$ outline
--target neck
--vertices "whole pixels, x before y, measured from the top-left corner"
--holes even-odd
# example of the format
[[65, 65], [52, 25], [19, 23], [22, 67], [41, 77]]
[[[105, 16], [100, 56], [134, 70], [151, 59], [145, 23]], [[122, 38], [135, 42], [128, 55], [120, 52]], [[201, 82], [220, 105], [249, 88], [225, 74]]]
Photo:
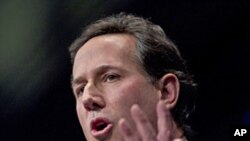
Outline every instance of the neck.
[[174, 141], [179, 141], [174, 139], [179, 139], [185, 141], [186, 140], [183, 129], [177, 126], [177, 125], [173, 120], [173, 137]]

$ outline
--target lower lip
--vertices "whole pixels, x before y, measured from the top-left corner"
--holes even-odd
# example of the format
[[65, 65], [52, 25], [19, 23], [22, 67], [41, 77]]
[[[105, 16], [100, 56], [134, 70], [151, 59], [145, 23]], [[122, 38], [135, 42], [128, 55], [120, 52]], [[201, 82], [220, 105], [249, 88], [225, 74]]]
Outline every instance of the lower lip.
[[108, 124], [104, 129], [100, 131], [94, 130], [91, 131], [91, 134], [96, 138], [100, 139], [107, 138], [109, 135], [112, 129], [112, 124]]

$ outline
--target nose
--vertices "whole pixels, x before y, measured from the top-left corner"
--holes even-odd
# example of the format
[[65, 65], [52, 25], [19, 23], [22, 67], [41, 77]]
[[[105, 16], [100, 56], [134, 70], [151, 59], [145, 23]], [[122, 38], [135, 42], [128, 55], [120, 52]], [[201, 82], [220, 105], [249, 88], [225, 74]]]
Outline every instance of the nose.
[[82, 101], [84, 108], [88, 111], [94, 111], [102, 109], [104, 106], [105, 108], [105, 102], [102, 96], [100, 91], [99, 91], [95, 85], [91, 84], [90, 84], [86, 86], [84, 90], [84, 95], [83, 93]]

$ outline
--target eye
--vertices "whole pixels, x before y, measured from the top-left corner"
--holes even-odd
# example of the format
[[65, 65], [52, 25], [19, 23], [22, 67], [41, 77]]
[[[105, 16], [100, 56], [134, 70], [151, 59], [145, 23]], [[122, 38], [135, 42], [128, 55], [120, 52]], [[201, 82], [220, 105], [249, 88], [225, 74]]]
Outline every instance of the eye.
[[105, 81], [108, 82], [112, 82], [118, 80], [120, 76], [116, 74], [107, 74], [105, 78]]
[[78, 97], [82, 96], [82, 95], [84, 92], [85, 86], [81, 86], [83, 87], [79, 87], [76, 92], [76, 96]]

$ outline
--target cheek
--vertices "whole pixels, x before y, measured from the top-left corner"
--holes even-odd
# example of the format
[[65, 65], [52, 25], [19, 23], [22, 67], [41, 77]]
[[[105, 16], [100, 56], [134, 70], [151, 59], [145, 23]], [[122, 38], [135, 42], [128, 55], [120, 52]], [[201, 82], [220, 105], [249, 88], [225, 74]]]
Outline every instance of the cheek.
[[83, 131], [85, 126], [86, 128], [86, 118], [85, 114], [86, 116], [85, 109], [84, 110], [83, 106], [80, 106], [82, 105], [78, 102], [76, 104], [76, 110], [79, 122], [80, 122], [81, 126], [83, 129]]
[[121, 105], [124, 107], [130, 106], [135, 103], [137, 103], [139, 98], [140, 98], [140, 92], [138, 88], [138, 86], [132, 84], [135, 84], [133, 83], [124, 83], [124, 84], [117, 86], [119, 87], [113, 88], [113, 89], [110, 93], [113, 95], [109, 97], [111, 98], [109, 99], [113, 102], [111, 103], [118, 105], [116, 106]]
[[150, 84], [147, 83], [134, 80], [133, 82], [132, 80], [125, 83], [124, 83], [115, 88], [112, 89], [109, 94], [111, 94], [111, 96], [109, 96], [110, 103], [114, 109], [115, 110], [122, 114], [126, 114], [130, 113], [130, 107], [134, 104], [139, 104], [140, 106], [144, 106], [147, 104], [152, 105], [152, 102], [157, 98], [153, 98], [153, 95], [156, 95], [155, 92]]
[[113, 115], [116, 115], [117, 118], [125, 118], [129, 121], [128, 122], [132, 123], [134, 122], [131, 117], [130, 113], [130, 109], [133, 104], [138, 104], [147, 115], [149, 119], [155, 128], [156, 126], [156, 110], [155, 112], [157, 102], [160, 98], [157, 90], [151, 85], [147, 83], [144, 83], [136, 81], [133, 84], [131, 80], [130, 83], [121, 85], [112, 91], [112, 96], [110, 96], [110, 103], [113, 110]]

